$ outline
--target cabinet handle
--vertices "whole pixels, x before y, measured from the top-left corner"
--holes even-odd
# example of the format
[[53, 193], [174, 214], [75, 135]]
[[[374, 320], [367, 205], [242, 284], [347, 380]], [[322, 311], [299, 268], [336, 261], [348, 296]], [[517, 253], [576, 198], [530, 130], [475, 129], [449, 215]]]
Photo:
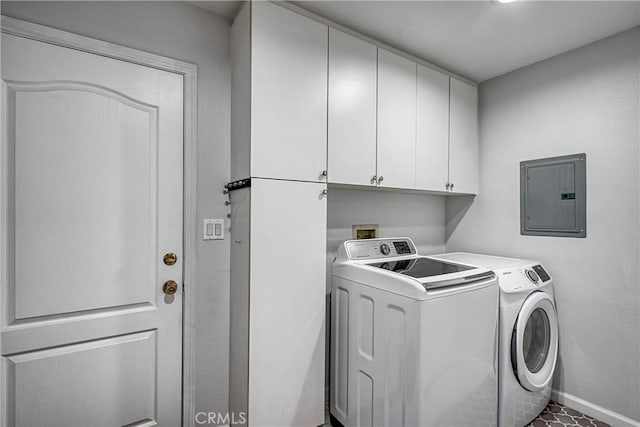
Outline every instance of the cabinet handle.
[[375, 184], [377, 181], [377, 175], [374, 175], [371, 179], [371, 184]]
[[383, 175], [382, 177], [381, 175], [378, 179], [378, 184], [380, 184], [384, 179]]

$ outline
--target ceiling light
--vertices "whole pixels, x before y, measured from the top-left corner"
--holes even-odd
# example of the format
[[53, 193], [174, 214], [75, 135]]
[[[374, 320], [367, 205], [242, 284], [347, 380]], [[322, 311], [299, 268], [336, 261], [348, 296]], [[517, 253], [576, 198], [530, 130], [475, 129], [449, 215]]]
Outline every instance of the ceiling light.
[[516, 0], [493, 0], [494, 2], [499, 3], [505, 4], [514, 2]]

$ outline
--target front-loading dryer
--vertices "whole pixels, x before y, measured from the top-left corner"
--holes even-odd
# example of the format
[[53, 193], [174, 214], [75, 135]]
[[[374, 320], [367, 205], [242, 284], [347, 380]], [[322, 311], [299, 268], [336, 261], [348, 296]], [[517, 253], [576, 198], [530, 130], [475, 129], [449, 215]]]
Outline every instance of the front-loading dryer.
[[498, 405], [498, 417], [499, 425], [505, 427], [521, 427], [529, 423], [544, 410], [550, 399], [553, 378], [558, 352], [558, 325], [554, 297], [552, 278], [539, 262], [526, 260], [465, 253], [451, 253], [433, 257], [453, 262], [459, 262], [483, 267], [493, 270], [498, 278], [500, 293], [499, 309], [500, 313]]

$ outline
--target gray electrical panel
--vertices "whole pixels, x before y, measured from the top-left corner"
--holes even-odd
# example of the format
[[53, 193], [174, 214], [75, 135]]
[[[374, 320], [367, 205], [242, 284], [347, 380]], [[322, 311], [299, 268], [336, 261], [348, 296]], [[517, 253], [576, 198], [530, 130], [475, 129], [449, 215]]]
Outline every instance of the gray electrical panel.
[[521, 235], [557, 236], [562, 237], [586, 237], [586, 153], [526, 161], [520, 162], [520, 195]]

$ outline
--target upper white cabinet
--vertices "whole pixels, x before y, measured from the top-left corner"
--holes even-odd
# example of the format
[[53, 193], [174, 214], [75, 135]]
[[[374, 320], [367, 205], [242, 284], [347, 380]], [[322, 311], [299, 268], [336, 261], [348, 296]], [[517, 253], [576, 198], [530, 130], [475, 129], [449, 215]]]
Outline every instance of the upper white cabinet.
[[244, 7], [232, 27], [232, 100], [236, 105], [232, 109], [232, 179], [240, 179], [248, 176], [309, 181], [324, 181], [326, 168], [327, 122], [327, 91], [328, 27], [270, 2], [249, 2]]
[[415, 188], [416, 101], [416, 75], [417, 63], [382, 49], [378, 49], [378, 127], [377, 166], [378, 184], [385, 187], [408, 188]]
[[329, 28], [329, 77], [328, 100], [328, 160], [329, 182], [334, 183], [364, 185], [375, 184], [376, 166], [376, 107], [377, 85], [377, 47], [340, 31]]
[[231, 28], [232, 63], [231, 180], [252, 177], [371, 186], [455, 193], [476, 193], [478, 185], [478, 142], [477, 87], [352, 36], [327, 26], [271, 2], [246, 2]]
[[449, 150], [450, 156], [449, 165], [449, 190], [458, 193], [476, 194], [478, 187], [478, 153], [479, 149], [478, 134], [478, 98], [477, 87], [457, 79], [451, 77], [450, 86], [450, 139]]
[[447, 191], [449, 164], [449, 76], [418, 64], [417, 75], [417, 113], [416, 136], [415, 164], [416, 174], [416, 188], [421, 190], [442, 191]]

